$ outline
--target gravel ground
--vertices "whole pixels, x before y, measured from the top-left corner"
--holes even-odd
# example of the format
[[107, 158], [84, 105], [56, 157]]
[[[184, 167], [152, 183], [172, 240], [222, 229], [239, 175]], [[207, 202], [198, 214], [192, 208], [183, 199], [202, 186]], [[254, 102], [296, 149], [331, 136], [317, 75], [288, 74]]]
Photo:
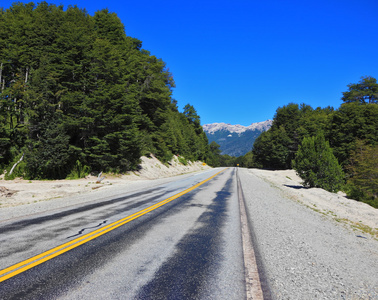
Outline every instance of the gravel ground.
[[58, 209], [90, 201], [96, 200], [100, 201], [126, 193], [145, 188], [150, 188], [168, 182], [175, 180], [177, 176], [191, 176], [195, 172], [208, 170], [212, 170], [209, 166], [205, 165], [201, 162], [189, 162], [185, 165], [179, 162], [179, 158], [175, 156], [168, 164], [163, 164], [153, 156], [149, 157], [141, 157], [141, 162], [139, 171], [121, 175], [104, 174], [105, 179], [99, 183], [96, 183], [98, 176], [88, 176], [85, 178], [74, 180], [47, 180], [43, 181], [33, 180], [24, 180], [19, 178], [14, 180], [3, 180], [4, 174], [0, 176], [0, 222], [8, 219], [36, 213]]
[[[246, 201], [246, 206], [255, 235], [258, 249], [273, 299], [378, 299], [378, 210], [359, 202], [345, 198], [342, 194], [332, 194], [320, 189], [305, 189], [301, 187], [300, 180], [293, 170], [274, 171], [238, 169]], [[99, 201], [146, 187], [150, 187], [174, 180], [174, 178], [161, 178], [189, 172], [210, 169], [200, 163], [184, 166], [178, 163], [177, 158], [168, 169], [153, 157], [143, 159], [143, 167], [139, 173], [112, 178], [107, 177], [102, 185], [95, 185], [93, 178], [76, 181], [66, 181], [32, 182], [19, 180], [11, 181], [1, 181], [0, 200], [0, 222], [19, 217], [45, 211], [46, 213], [69, 206], [89, 201]], [[180, 176], [185, 177], [193, 176], [193, 173]], [[56, 197], [55, 191], [61, 192]]]
[[[343, 223], [339, 223], [331, 217], [314, 210], [301, 202], [296, 201], [278, 186], [271, 182], [259, 178], [253, 170], [240, 169], [240, 177], [250, 220], [252, 228], [255, 234], [258, 250], [262, 258], [262, 263], [265, 269], [265, 275], [269, 285], [273, 299], [378, 299], [378, 241], [372, 236], [354, 231]], [[306, 198], [306, 189], [302, 190], [303, 198]]]

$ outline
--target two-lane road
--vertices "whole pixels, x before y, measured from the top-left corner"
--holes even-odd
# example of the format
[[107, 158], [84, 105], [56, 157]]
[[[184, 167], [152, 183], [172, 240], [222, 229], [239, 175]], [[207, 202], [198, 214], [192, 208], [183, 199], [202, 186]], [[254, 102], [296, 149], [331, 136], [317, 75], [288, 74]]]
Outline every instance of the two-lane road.
[[[0, 232], [0, 299], [222, 299], [233, 300], [258, 299], [262, 292], [265, 299], [378, 299], [378, 241], [371, 236], [352, 230], [336, 220], [302, 204], [285, 192], [279, 186], [261, 179], [255, 170], [230, 168], [212, 170], [161, 180], [141, 183], [138, 188], [128, 187], [128, 192], [121, 192], [120, 188], [91, 194], [79, 205], [63, 199], [39, 204], [39, 212], [34, 211], [38, 207], [30, 204], [30, 212], [22, 215], [13, 208], [13, 215], [5, 216], [6, 209], [1, 209]], [[259, 268], [257, 273], [254, 260]], [[302, 189], [305, 196], [308, 190]]]
[[56, 211], [43, 213], [0, 223], [1, 270], [0, 299], [132, 299], [244, 299], [246, 293], [239, 207], [236, 176], [237, 170], [232, 168], [214, 170], [187, 177], [148, 189], [137, 191], [115, 198], [98, 200]]

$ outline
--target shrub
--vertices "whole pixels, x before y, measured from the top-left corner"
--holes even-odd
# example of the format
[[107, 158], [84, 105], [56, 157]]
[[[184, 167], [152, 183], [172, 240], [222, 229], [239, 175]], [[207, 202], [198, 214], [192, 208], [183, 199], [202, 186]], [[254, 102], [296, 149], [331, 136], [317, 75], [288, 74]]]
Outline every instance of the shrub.
[[293, 162], [293, 167], [299, 176], [304, 180], [303, 184], [307, 187], [316, 187], [324, 189], [331, 192], [336, 192], [342, 188], [345, 176], [327, 141], [326, 142], [323, 134], [319, 134], [314, 137], [305, 137], [300, 145]]
[[178, 159], [180, 163], [186, 166], [188, 163], [187, 161], [184, 157], [180, 156], [179, 155]]
[[67, 179], [78, 179], [83, 178], [90, 174], [90, 167], [82, 164], [78, 159], [73, 169], [69, 175], [68, 174]]

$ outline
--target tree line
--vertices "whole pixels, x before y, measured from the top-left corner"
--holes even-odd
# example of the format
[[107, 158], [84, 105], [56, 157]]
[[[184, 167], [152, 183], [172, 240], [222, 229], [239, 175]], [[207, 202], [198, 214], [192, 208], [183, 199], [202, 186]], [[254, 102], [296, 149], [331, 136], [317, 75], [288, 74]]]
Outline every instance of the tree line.
[[374, 77], [363, 77], [359, 83], [349, 85], [342, 98], [343, 104], [337, 109], [330, 107], [315, 109], [308, 105], [291, 103], [277, 109], [272, 127], [255, 141], [252, 151], [238, 158], [220, 154], [219, 146], [214, 142], [209, 145], [195, 108], [188, 103], [180, 113], [176, 100], [172, 98], [172, 90], [175, 86], [173, 77], [163, 61], [142, 48], [142, 41], [126, 35], [124, 26], [116, 14], [103, 9], [90, 16], [86, 11], [75, 6], [63, 7], [42, 2], [37, 5], [31, 3], [25, 4], [18, 2], [5, 10], [0, 8], [0, 168], [7, 171], [6, 178], [20, 176], [30, 179], [49, 179], [82, 177], [90, 172], [104, 171], [121, 173], [138, 168], [140, 156], [152, 153], [164, 162], [168, 162], [174, 155], [180, 155], [189, 160], [202, 160], [213, 166], [238, 166], [272, 169], [286, 169], [294, 167], [308, 186], [318, 186], [334, 191], [342, 187], [350, 196], [368, 202], [377, 208], [378, 174], [378, 148], [378, 84]]
[[[183, 112], [179, 112], [176, 100], [172, 99], [172, 90], [175, 86], [173, 78], [164, 62], [143, 49], [141, 41], [126, 35], [124, 26], [116, 14], [105, 9], [98, 11], [92, 16], [76, 6], [69, 6], [65, 11], [62, 7], [41, 2], [37, 5], [17, 2], [8, 9], [0, 9], [0, 168], [7, 171], [6, 177], [22, 176], [31, 179], [51, 179], [73, 177], [80, 177], [90, 172], [103, 171], [118, 173], [136, 169], [142, 155], [153, 154], [166, 163], [175, 155], [180, 155], [189, 160], [201, 160], [211, 163], [213, 156], [196, 110], [189, 104], [185, 106]], [[10, 175], [12, 166], [16, 166]]]
[[242, 166], [270, 169], [287, 169], [294, 168], [303, 179], [306, 186], [313, 187], [320, 187], [330, 191], [344, 190], [351, 198], [367, 202], [378, 209], [378, 88], [376, 78], [365, 76], [358, 83], [348, 85], [348, 91], [343, 93], [341, 106], [337, 109], [330, 107], [315, 109], [308, 105], [291, 103], [277, 109], [273, 121], [272, 127], [257, 138], [250, 153], [243, 157], [234, 159], [229, 162], [234, 165], [238, 163]]

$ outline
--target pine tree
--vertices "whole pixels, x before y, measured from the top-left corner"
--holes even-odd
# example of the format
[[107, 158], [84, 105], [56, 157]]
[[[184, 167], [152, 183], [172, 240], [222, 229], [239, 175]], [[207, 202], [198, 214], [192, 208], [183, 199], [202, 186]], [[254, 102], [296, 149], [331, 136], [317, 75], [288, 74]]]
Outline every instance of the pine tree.
[[378, 84], [376, 79], [370, 76], [361, 77], [360, 83], [354, 84], [348, 84], [349, 89], [347, 92], [343, 92], [342, 100], [347, 103], [351, 103], [355, 102], [361, 104], [368, 104], [366, 103], [374, 104], [378, 104]]
[[85, 10], [71, 5], [64, 11], [62, 6], [57, 6], [42, 2], [37, 5], [17, 2], [8, 9], [0, 9], [0, 167], [7, 167], [25, 152], [25, 157], [22, 165], [29, 177], [38, 178], [61, 178], [76, 168], [94, 171], [106, 171], [123, 172], [137, 167], [140, 156], [152, 153], [165, 161], [171, 160], [173, 153], [184, 155], [188, 159], [206, 159], [209, 152], [208, 142], [198, 119], [192, 124], [184, 114], [179, 112], [175, 102], [172, 98], [173, 78], [163, 61], [142, 48], [142, 41], [126, 36], [124, 25], [115, 13], [111, 13], [106, 9], [99, 11], [92, 17]]
[[372, 145], [367, 145], [359, 139], [356, 144], [356, 149], [351, 154], [350, 163], [347, 167], [350, 176], [347, 182], [349, 187], [348, 196], [356, 200], [367, 202], [374, 207], [378, 208], [378, 145], [370, 146]]
[[51, 114], [53, 113], [46, 112], [45, 118], [41, 119], [36, 125], [27, 143], [27, 147], [25, 152], [26, 174], [27, 178], [33, 178], [42, 179], [46, 178], [55, 179], [63, 179], [68, 175], [73, 162], [71, 158], [72, 152], [69, 145], [69, 137], [62, 126], [61, 119], [61, 114], [57, 113]]
[[270, 169], [286, 169], [290, 168], [291, 164], [291, 156], [290, 145], [292, 144], [292, 140], [289, 137], [283, 125], [282, 124], [279, 128], [264, 132], [256, 139], [252, 150], [255, 162], [257, 167], [265, 168]]
[[370, 144], [378, 144], [378, 104], [366, 104], [362, 105], [357, 103], [343, 103], [339, 109], [334, 113], [331, 120], [329, 136], [330, 144], [334, 150], [334, 153], [341, 165], [346, 166], [349, 162], [350, 153], [355, 149], [355, 143], [357, 139], [363, 140]]
[[304, 187], [315, 187], [322, 188], [328, 191], [335, 192], [342, 188], [344, 179], [344, 174], [341, 167], [338, 163], [329, 145], [328, 141], [325, 141], [324, 135], [321, 133], [316, 136], [304, 138], [300, 146], [293, 162], [293, 166], [297, 173], [303, 180]]

